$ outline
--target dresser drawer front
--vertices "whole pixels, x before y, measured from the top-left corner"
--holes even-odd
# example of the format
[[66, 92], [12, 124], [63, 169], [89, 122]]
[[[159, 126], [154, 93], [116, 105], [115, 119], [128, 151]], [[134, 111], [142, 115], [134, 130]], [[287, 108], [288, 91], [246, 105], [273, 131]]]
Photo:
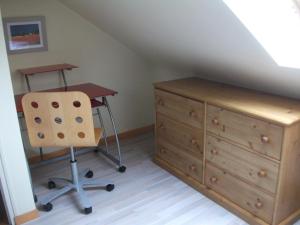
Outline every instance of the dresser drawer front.
[[155, 90], [156, 111], [165, 115], [175, 120], [189, 125], [198, 128], [203, 129], [204, 119], [204, 105], [203, 103], [186, 98], [173, 94], [159, 90]]
[[268, 195], [245, 183], [225, 172], [207, 163], [206, 166], [205, 179], [205, 183], [208, 187], [227, 198], [233, 202], [251, 213], [256, 216], [260, 218], [270, 224], [272, 220], [272, 216], [274, 205], [274, 198]]
[[223, 168], [229, 172], [239, 177], [272, 193], [275, 194], [276, 190], [278, 176], [279, 170], [279, 164], [277, 163], [259, 156], [259, 155], [246, 151], [238, 147], [218, 138], [208, 135], [206, 141], [206, 152], [205, 156], [207, 160], [217, 165], [218, 167]]
[[183, 172], [186, 176], [191, 177], [197, 180], [198, 182], [202, 183], [203, 171], [203, 165], [202, 160], [198, 160], [195, 158], [183, 152], [178, 148], [167, 142], [163, 141], [159, 142], [158, 141], [156, 153], [159, 157], [178, 169]]
[[208, 104], [207, 113], [207, 130], [217, 135], [231, 140], [253, 150], [271, 157], [276, 159], [280, 159], [281, 155], [282, 139], [283, 131], [282, 127], [263, 121], [256, 119], [240, 114], [233, 112], [217, 107]]
[[194, 155], [201, 160], [203, 157], [203, 132], [199, 129], [184, 125], [166, 117], [160, 114], [157, 114], [156, 134], [158, 139], [163, 139], [176, 146], [179, 146], [181, 150], [186, 152]]

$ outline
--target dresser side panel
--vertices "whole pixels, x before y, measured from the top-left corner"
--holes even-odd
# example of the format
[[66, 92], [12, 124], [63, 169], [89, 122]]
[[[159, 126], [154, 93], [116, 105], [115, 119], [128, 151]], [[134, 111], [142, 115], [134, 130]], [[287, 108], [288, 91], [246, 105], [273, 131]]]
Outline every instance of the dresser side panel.
[[282, 149], [282, 161], [281, 161], [279, 178], [277, 190], [277, 196], [276, 200], [274, 216], [273, 220], [273, 224], [278, 224], [295, 212], [300, 209], [300, 146], [300, 122], [289, 127], [286, 127], [284, 131], [284, 137]]

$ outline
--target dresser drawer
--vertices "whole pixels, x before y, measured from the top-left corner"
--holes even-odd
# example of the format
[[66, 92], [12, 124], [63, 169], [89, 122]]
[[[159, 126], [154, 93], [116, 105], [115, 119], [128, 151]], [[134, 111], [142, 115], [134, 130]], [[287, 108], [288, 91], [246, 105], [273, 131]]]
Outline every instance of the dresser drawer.
[[276, 159], [280, 159], [281, 155], [281, 151], [283, 131], [282, 127], [260, 120], [249, 117], [245, 115], [233, 112], [217, 107], [208, 104], [207, 113], [207, 130], [217, 135], [231, 140], [235, 142], [245, 146], [253, 150], [266, 155], [272, 157]]
[[258, 155], [244, 150], [238, 147], [220, 139], [212, 136], [208, 135], [206, 141], [206, 152], [205, 156], [207, 160], [215, 164], [219, 167], [224, 169], [233, 174], [240, 177], [248, 182], [249, 182], [275, 194], [276, 190], [278, 176], [279, 170], [279, 164], [270, 160], [264, 158]]
[[163, 142], [158, 142], [157, 147], [156, 153], [159, 157], [167, 162], [181, 171], [187, 176], [191, 177], [202, 183], [203, 171], [203, 165], [202, 160], [199, 160], [190, 155], [186, 154], [177, 147], [174, 146], [169, 143], [162, 141]]
[[156, 111], [165, 115], [175, 120], [189, 125], [198, 128], [203, 129], [204, 119], [204, 105], [203, 103], [186, 98], [173, 94], [156, 89], [155, 92]]
[[272, 215], [274, 206], [274, 198], [245, 183], [225, 172], [207, 163], [206, 166], [205, 179], [205, 183], [208, 187], [227, 198], [233, 202], [251, 213], [256, 216], [269, 223], [271, 223], [272, 219]]
[[200, 159], [204, 158], [203, 157], [203, 132], [199, 129], [198, 129], [179, 123], [160, 114], [157, 114], [156, 134], [158, 140], [163, 139], [176, 146], [180, 147], [181, 150], [191, 154]]

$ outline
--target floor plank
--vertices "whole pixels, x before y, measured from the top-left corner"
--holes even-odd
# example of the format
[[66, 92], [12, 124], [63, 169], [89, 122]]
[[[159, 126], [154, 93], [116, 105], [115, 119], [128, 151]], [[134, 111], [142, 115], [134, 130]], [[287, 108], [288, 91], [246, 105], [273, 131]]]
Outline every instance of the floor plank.
[[[103, 157], [95, 155], [95, 153], [88, 153], [78, 157], [78, 161], [80, 169], [91, 168], [94, 172], [94, 178], [101, 178], [113, 180], [116, 187], [114, 191], [108, 192], [101, 190], [88, 190], [87, 195], [91, 200], [93, 204], [93, 213], [89, 215], [85, 215], [81, 213], [76, 203], [74, 195], [71, 193], [60, 198], [53, 202], [54, 207], [51, 212], [40, 212], [40, 218], [26, 224], [31, 225], [122, 225], [229, 225], [244, 225], [248, 224], [190, 187], [178, 179], [156, 165], [151, 160], [154, 147], [154, 138], [152, 134], [148, 134], [121, 143], [124, 161], [127, 167], [127, 171], [123, 174], [116, 171], [114, 167], [107, 161]], [[66, 160], [33, 169], [32, 174], [35, 191], [38, 196], [47, 193], [46, 184], [49, 177], [57, 176], [68, 177], [70, 174], [68, 161]], [[115, 150], [115, 146], [112, 146], [112, 150]]]

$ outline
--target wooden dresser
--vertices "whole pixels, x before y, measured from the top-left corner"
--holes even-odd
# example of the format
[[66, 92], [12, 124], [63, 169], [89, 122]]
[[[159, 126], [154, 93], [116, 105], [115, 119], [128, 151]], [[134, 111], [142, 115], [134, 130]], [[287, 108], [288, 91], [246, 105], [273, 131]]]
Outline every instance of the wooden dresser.
[[300, 101], [265, 94], [241, 88], [194, 78], [156, 83], [155, 88], [156, 114], [156, 145], [155, 162], [210, 198], [239, 216], [251, 224], [291, 224], [300, 217]]

